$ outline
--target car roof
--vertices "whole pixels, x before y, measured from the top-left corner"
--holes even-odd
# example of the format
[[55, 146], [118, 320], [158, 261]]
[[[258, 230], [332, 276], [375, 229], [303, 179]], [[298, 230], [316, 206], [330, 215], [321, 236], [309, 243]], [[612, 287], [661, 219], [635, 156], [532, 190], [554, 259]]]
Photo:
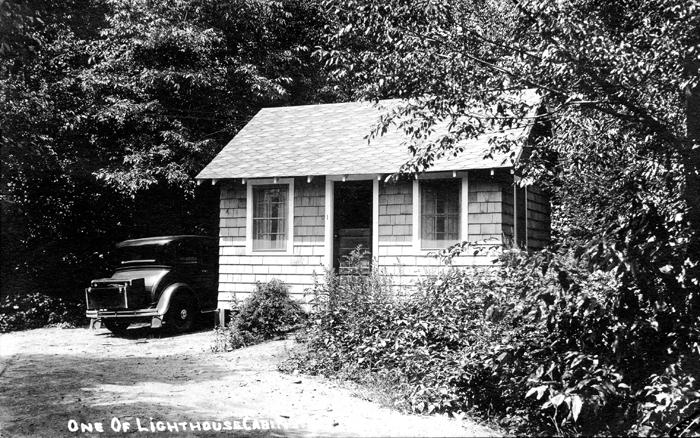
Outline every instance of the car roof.
[[218, 239], [213, 237], [193, 235], [172, 235], [170, 236], [162, 236], [133, 239], [120, 242], [115, 246], [118, 248], [123, 247], [147, 245], [162, 245], [177, 241], [195, 241], [206, 242], [211, 244], [218, 243]]

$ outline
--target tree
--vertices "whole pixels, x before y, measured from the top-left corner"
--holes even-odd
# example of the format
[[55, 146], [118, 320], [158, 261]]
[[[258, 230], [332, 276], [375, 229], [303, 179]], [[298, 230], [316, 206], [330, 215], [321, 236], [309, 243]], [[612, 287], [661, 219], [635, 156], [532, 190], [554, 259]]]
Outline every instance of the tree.
[[[218, 218], [217, 187], [196, 187], [194, 177], [262, 106], [317, 102], [336, 99], [308, 46], [320, 32], [325, 20], [314, 4], [293, 1], [272, 2], [173, 0], [163, 2], [106, 0], [56, 2], [47, 0], [26, 4], [9, 0], [1, 6], [11, 14], [14, 24], [2, 43], [0, 120], [2, 124], [3, 293], [32, 290], [49, 291], [60, 294], [70, 290], [79, 296], [85, 282], [105, 268], [103, 253], [120, 239], [159, 234], [197, 233], [216, 234]], [[34, 41], [33, 50], [24, 50], [27, 41]]]
[[[616, 271], [621, 281], [616, 311], [623, 322], [627, 338], [646, 351], [665, 351], [669, 354], [640, 370], [639, 392], [651, 374], [661, 373], [670, 363], [700, 353], [700, 127], [700, 63], [700, 16], [698, 3], [675, 0], [596, 2], [585, 0], [480, 0], [453, 2], [439, 0], [374, 2], [370, 1], [324, 2], [336, 23], [318, 53], [335, 76], [352, 78], [358, 86], [357, 97], [368, 99], [395, 97], [407, 99], [403, 107], [387, 115], [374, 134], [393, 122], [412, 138], [408, 145], [415, 157], [400, 170], [414, 173], [428, 169], [436, 157], [459, 152], [459, 141], [480, 136], [495, 124], [530, 125], [545, 121], [553, 126], [552, 136], [537, 138], [529, 163], [519, 170], [526, 179], [544, 185], [553, 196], [559, 249], [572, 249], [593, 267]], [[533, 105], [524, 105], [520, 90], [535, 89], [547, 111], [535, 113]], [[492, 149], [512, 150], [514, 143], [505, 136], [492, 142]], [[436, 136], [432, 128], [447, 120], [450, 132]], [[655, 327], [656, 334], [648, 338], [646, 327]]]
[[320, 24], [312, 8], [300, 3], [273, 3], [234, 1], [215, 3], [186, 0], [164, 2], [116, 2], [100, 39], [89, 48], [91, 66], [80, 74], [83, 85], [96, 100], [90, 128], [95, 147], [105, 152], [113, 164], [97, 171], [102, 179], [127, 191], [136, 191], [162, 180], [182, 186], [192, 184], [192, 178], [260, 107], [314, 101], [320, 76], [313, 67], [309, 52], [304, 46]]

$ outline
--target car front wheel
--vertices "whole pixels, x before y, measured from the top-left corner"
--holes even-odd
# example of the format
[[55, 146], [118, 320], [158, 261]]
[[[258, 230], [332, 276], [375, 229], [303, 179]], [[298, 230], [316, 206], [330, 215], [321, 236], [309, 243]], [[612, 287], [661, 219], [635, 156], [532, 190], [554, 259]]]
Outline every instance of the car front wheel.
[[187, 302], [183, 297], [176, 297], [174, 301], [171, 304], [166, 314], [166, 327], [171, 331], [177, 333], [185, 333], [192, 329], [194, 325], [195, 311], [192, 305]]

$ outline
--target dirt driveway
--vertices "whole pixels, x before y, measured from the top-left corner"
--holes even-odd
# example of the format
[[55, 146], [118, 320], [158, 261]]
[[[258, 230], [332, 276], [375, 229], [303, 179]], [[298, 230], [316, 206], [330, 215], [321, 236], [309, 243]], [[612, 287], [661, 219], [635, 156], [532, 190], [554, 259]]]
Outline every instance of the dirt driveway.
[[465, 421], [460, 422], [443, 418], [403, 415], [353, 396], [350, 390], [341, 388], [327, 379], [282, 374], [275, 368], [295, 344], [292, 340], [275, 341], [233, 352], [215, 354], [210, 352], [211, 330], [169, 337], [146, 327], [131, 329], [126, 337], [115, 337], [105, 329], [41, 329], [0, 335], [0, 437], [125, 436], [209, 436], [217, 435], [258, 436], [476, 436], [494, 435], [492, 431]]

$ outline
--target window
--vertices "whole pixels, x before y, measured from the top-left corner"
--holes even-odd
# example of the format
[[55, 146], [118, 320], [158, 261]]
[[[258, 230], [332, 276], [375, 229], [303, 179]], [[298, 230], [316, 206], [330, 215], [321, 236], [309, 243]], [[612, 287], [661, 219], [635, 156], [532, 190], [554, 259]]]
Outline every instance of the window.
[[179, 264], [195, 264], [199, 263], [199, 247], [198, 243], [190, 241], [182, 241], [177, 244], [177, 259]]
[[436, 249], [445, 248], [459, 241], [460, 215], [460, 194], [461, 180], [457, 179], [449, 180], [429, 180], [421, 181], [421, 235], [422, 249]]
[[253, 250], [262, 251], [283, 251], [287, 249], [288, 215], [288, 185], [264, 186], [258, 185], [253, 188]]

